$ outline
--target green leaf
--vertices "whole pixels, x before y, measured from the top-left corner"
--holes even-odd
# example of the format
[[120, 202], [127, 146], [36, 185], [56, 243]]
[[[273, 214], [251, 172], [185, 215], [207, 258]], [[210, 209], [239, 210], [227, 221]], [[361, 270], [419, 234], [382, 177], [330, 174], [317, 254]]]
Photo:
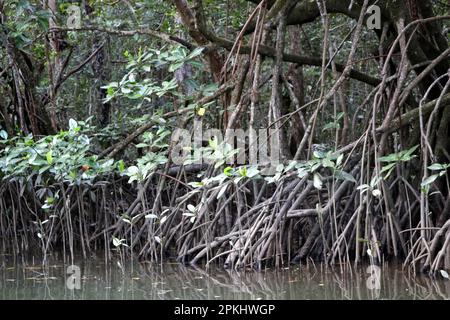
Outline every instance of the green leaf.
[[0, 130], [0, 137], [5, 140], [9, 139], [8, 138], [8, 133], [4, 130]]
[[238, 172], [241, 177], [247, 177], [247, 168], [248, 167], [244, 166], [240, 168], [239, 168]]
[[120, 160], [118, 163], [118, 168], [120, 172], [123, 172], [125, 169], [125, 164], [123, 160]]
[[49, 168], [50, 170], [50, 166], [45, 166], [41, 168], [40, 168], [38, 172], [40, 174], [41, 174], [48, 170]]
[[391, 155], [380, 157], [379, 160], [381, 162], [389, 162], [398, 161], [399, 159], [398, 155], [396, 154], [389, 154]]
[[113, 236], [112, 239], [113, 244], [116, 248], [117, 247], [121, 245], [121, 241], [117, 238]]
[[136, 148], [144, 148], [149, 147], [149, 145], [145, 143], [140, 143], [136, 145]]
[[330, 168], [334, 168], [335, 166], [335, 164], [328, 158], [324, 158], [322, 161], [322, 163], [323, 167], [328, 168], [326, 167]]
[[204, 47], [198, 47], [192, 51], [186, 59], [187, 60], [193, 59], [194, 58], [200, 55], [204, 49]]
[[314, 174], [313, 180], [313, 184], [316, 189], [321, 190], [323, 185], [322, 179], [321, 179], [320, 175], [316, 173], [317, 174]]
[[252, 178], [258, 175], [260, 172], [257, 167], [258, 166], [250, 166], [247, 171], [247, 176], [248, 178]]
[[233, 175], [232, 174], [233, 168], [229, 166], [225, 168], [224, 167], [223, 173], [227, 176], [229, 177]]
[[338, 166], [338, 168], [341, 164], [343, 160], [344, 156], [343, 154], [340, 154], [337, 159], [336, 162], [336, 166]]
[[47, 197], [45, 201], [45, 203], [49, 204], [51, 204], [49, 205], [54, 204], [55, 198], [53, 197]]
[[131, 176], [131, 175], [135, 175], [139, 173], [139, 168], [135, 166], [130, 166], [127, 171], [127, 174]]
[[314, 150], [313, 153], [313, 158], [316, 159], [322, 159], [326, 157], [326, 153], [322, 151], [318, 150]]
[[425, 187], [430, 185], [440, 176], [437, 174], [433, 175], [432, 175], [428, 177], [421, 183], [421, 187]]
[[433, 164], [429, 166], [428, 167], [429, 170], [435, 170], [433, 171], [440, 170], [445, 170], [446, 168], [446, 166], [442, 164], [436, 163], [434, 164]]
[[109, 88], [107, 89], [112, 88], [118, 88], [119, 86], [118, 82], [112, 82], [108, 84], [108, 85], [100, 87], [103, 88]]
[[49, 150], [46, 155], [46, 159], [48, 164], [51, 165], [53, 163], [52, 150]]
[[332, 129], [338, 129], [340, 128], [340, 124], [338, 123], [333, 122], [326, 124], [323, 129], [322, 131], [324, 131]]
[[169, 70], [167, 71], [172, 72], [173, 72], [183, 66], [184, 62], [180, 61], [182, 62], [177, 62], [172, 64], [169, 66]]
[[387, 165], [382, 167], [382, 168], [380, 172], [381, 173], [383, 173], [391, 169], [396, 166], [396, 163], [391, 163]]
[[69, 175], [73, 180], [76, 179], [77, 175], [77, 172], [73, 170], [71, 171], [70, 171]]
[[344, 112], [341, 112], [337, 114], [336, 117], [336, 121], [337, 121], [343, 118], [345, 114]]
[[217, 138], [215, 137], [211, 139], [209, 139], [208, 144], [209, 142], [209, 147], [210, 147], [214, 150], [216, 150], [218, 146]]
[[71, 118], [69, 121], [69, 128], [71, 131], [75, 131], [75, 130], [78, 126], [77, 120], [76, 122], [75, 120]]
[[216, 162], [214, 166], [215, 170], [216, 169], [220, 167], [224, 164], [225, 164], [225, 161], [223, 160], [219, 160], [221, 161]]
[[121, 90], [122, 93], [126, 95], [132, 93], [132, 90], [131, 89], [126, 87], [122, 87]]
[[299, 168], [297, 172], [298, 177], [301, 178], [306, 177], [304, 176], [308, 175], [308, 171], [304, 168]]
[[419, 146], [420, 145], [415, 145], [417, 146], [414, 146], [408, 150], [406, 151], [405, 152], [403, 157], [401, 158], [408, 158], [409, 161], [411, 159], [409, 158], [415, 150], [416, 151]]
[[386, 175], [385, 174], [384, 179], [387, 179], [390, 175], [394, 169], [397, 164], [397, 162], [392, 162], [394, 163], [391, 163], [381, 168], [383, 169], [380, 171], [380, 175], [381, 174], [385, 172], [388, 171]]
[[203, 182], [189, 182], [188, 185], [194, 188], [199, 188], [205, 185], [204, 184]]
[[[188, 64], [191, 65], [196, 68], [201, 69], [203, 67], [203, 63], [202, 63], [198, 61], [189, 61]], [[190, 80], [192, 79], [188, 79], [186, 80]]]

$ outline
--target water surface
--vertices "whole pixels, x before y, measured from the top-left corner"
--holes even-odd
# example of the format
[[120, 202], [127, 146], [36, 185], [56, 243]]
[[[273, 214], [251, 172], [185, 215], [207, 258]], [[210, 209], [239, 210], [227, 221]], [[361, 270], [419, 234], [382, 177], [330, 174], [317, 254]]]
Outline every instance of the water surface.
[[211, 299], [252, 299], [256, 300], [277, 299], [450, 299], [450, 281], [443, 279], [433, 279], [427, 276], [414, 274], [408, 269], [404, 270], [398, 265], [386, 265], [381, 268], [381, 288], [377, 290], [369, 289], [367, 285], [370, 274], [365, 272], [367, 267], [361, 267], [356, 270], [348, 268], [327, 268], [322, 265], [301, 266], [297, 265], [282, 269], [267, 269], [259, 272], [251, 270], [234, 271], [215, 266], [208, 269], [188, 267], [175, 263], [156, 264], [132, 262], [128, 261], [123, 265], [117, 260], [107, 262], [101, 257], [92, 257], [88, 259], [75, 259], [74, 264], [80, 267], [81, 275], [81, 289], [70, 290], [67, 286], [68, 273], [67, 268], [71, 263], [57, 256], [51, 257], [47, 266], [43, 267], [38, 257], [19, 258], [3, 254], [0, 258], [0, 299], [158, 299]]

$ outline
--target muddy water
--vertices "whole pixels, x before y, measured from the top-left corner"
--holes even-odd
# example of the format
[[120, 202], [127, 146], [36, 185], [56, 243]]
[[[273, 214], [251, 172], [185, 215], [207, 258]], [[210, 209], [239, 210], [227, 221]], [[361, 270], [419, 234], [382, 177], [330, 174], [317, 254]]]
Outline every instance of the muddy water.
[[148, 263], [127, 262], [122, 265], [118, 260], [105, 262], [102, 257], [92, 257], [88, 259], [76, 259], [72, 262], [80, 269], [79, 283], [71, 276], [74, 272], [66, 269], [72, 263], [58, 257], [51, 257], [47, 266], [43, 267], [38, 258], [28, 258], [0, 255], [0, 299], [179, 299], [252, 299], [256, 300], [275, 299], [450, 299], [450, 281], [443, 279], [433, 279], [426, 276], [415, 275], [410, 271], [404, 270], [398, 265], [385, 265], [380, 270], [380, 289], [376, 289], [375, 281], [367, 271], [367, 266], [354, 269], [330, 269], [320, 265], [294, 266], [280, 270], [270, 269], [258, 272], [250, 270], [240, 271], [225, 270], [219, 267], [201, 268], [186, 267], [176, 263], [167, 263], [156, 265]]

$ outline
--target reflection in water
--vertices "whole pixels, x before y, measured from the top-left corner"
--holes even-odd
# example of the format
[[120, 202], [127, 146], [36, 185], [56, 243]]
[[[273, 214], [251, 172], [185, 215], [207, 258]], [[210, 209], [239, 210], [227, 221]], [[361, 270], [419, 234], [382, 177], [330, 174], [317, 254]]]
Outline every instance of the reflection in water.
[[66, 285], [67, 278], [71, 275], [66, 273], [68, 264], [62, 263], [63, 259], [54, 255], [44, 268], [36, 259], [21, 257], [20, 261], [15, 257], [3, 255], [0, 259], [0, 299], [187, 299], [255, 299], [424, 299], [450, 299], [450, 281], [435, 279], [420, 275], [415, 275], [395, 265], [386, 265], [381, 268], [381, 290], [369, 290], [366, 283], [370, 275], [365, 272], [367, 268], [361, 267], [356, 270], [348, 268], [342, 269], [338, 268], [333, 270], [324, 266], [292, 266], [288, 269], [277, 270], [269, 269], [259, 272], [248, 270], [237, 271], [214, 267], [207, 269], [186, 267], [176, 263], [165, 263], [157, 266], [147, 263], [128, 262], [123, 268], [117, 261], [106, 263], [100, 258], [78, 259], [73, 263], [81, 268], [81, 290], [69, 290]]

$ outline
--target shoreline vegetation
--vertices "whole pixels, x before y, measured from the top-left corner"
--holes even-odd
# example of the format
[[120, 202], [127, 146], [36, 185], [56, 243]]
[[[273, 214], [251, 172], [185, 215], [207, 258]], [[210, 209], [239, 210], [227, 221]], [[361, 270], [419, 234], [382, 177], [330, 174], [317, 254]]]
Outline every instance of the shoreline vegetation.
[[[88, 1], [71, 9], [61, 1], [49, 0], [43, 6], [29, 1], [0, 3], [1, 49], [0, 74], [0, 251], [16, 254], [39, 249], [44, 259], [55, 250], [71, 256], [81, 254], [86, 258], [98, 249], [126, 260], [131, 256], [158, 264], [172, 257], [181, 263], [204, 266], [217, 263], [227, 268], [282, 268], [294, 263], [315, 261], [333, 265], [370, 263], [378, 265], [395, 259], [415, 271], [448, 278], [450, 270], [450, 92], [449, 5], [432, 1], [329, 1], [257, 0], [247, 1], [130, 1], [105, 7]], [[369, 28], [370, 18], [381, 20], [380, 28]]]

